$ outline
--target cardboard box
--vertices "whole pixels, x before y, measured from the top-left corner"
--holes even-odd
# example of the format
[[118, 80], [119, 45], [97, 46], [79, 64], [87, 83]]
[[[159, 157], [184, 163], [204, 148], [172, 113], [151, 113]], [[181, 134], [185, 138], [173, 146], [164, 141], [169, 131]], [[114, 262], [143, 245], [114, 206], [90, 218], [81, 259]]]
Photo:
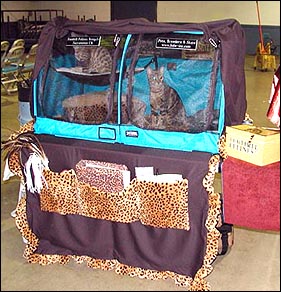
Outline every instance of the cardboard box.
[[256, 165], [261, 166], [267, 165], [275, 162], [280, 161], [280, 130], [276, 129], [262, 127], [258, 127], [253, 125], [248, 125], [226, 126], [226, 150], [229, 156], [251, 163]]

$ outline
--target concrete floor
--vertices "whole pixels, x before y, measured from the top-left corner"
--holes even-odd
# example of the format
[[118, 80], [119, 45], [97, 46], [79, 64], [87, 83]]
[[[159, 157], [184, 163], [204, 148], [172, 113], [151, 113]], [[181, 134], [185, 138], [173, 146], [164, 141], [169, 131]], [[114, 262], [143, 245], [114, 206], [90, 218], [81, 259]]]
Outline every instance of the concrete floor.
[[[3, 183], [3, 156], [1, 162], [1, 291], [183, 291], [187, 289], [178, 287], [171, 280], [162, 280], [154, 281], [118, 275], [112, 271], [94, 270], [72, 262], [64, 266], [57, 264], [46, 266], [27, 263], [23, 256], [25, 245], [10, 213], [16, 206], [18, 198], [19, 182], [17, 178], [13, 178]], [[280, 232], [260, 231], [234, 227], [235, 240], [233, 246], [226, 255], [217, 257], [213, 264], [214, 270], [206, 279], [210, 284], [212, 291], [280, 291]], [[255, 125], [275, 127], [265, 116], [269, 105], [268, 100], [274, 71], [263, 72], [253, 70], [253, 56], [247, 56], [245, 66], [247, 88], [248, 112]], [[18, 114], [19, 114], [17, 94], [8, 96], [1, 92], [1, 141], [6, 140], [13, 130], [18, 130], [19, 126]], [[215, 188], [221, 185], [218, 177]]]

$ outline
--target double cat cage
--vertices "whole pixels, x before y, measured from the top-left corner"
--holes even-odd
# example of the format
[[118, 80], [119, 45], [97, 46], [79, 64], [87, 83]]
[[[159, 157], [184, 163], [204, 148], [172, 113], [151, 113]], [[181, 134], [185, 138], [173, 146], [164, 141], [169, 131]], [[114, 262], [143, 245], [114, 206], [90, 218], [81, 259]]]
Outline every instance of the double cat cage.
[[[169, 24], [151, 23], [142, 19], [121, 20], [109, 22], [99, 22], [83, 23], [59, 17], [47, 24], [41, 35], [33, 81], [32, 113], [35, 118], [35, 133], [110, 143], [115, 143], [173, 150], [218, 152], [218, 141], [226, 125], [239, 124], [244, 120], [246, 108], [244, 62], [245, 43], [242, 28], [236, 20], [227, 20], [198, 24]], [[111, 70], [104, 72], [93, 70], [77, 54], [88, 51], [87, 61], [94, 57], [96, 48], [104, 48], [109, 54], [100, 55], [91, 63], [98, 62], [103, 68], [102, 62], [110, 63]], [[104, 60], [105, 56], [110, 56], [110, 60]], [[153, 81], [158, 80], [158, 85]]]

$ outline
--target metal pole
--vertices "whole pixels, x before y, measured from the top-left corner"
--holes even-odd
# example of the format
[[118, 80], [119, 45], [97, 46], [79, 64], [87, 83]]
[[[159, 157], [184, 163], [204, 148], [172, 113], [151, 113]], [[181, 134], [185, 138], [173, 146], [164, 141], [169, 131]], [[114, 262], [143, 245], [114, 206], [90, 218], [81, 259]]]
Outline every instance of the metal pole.
[[260, 16], [259, 9], [259, 5], [257, 0], [256, 3], [258, 17], [259, 25], [259, 31], [261, 46], [261, 52], [260, 52], [261, 54], [265, 53], [265, 51], [263, 39], [262, 30]]

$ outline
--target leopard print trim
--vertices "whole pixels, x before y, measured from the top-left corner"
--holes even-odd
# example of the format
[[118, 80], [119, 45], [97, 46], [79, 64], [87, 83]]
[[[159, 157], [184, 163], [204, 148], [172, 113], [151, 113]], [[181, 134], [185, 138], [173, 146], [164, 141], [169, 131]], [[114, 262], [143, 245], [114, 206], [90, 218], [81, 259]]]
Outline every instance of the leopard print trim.
[[20, 153], [16, 152], [12, 154], [8, 160], [8, 164], [9, 168], [13, 174], [19, 177], [22, 183], [23, 182], [24, 184], [24, 177], [23, 172], [21, 166], [19, 155], [19, 154]]
[[203, 180], [203, 185], [207, 192], [209, 197], [209, 207], [207, 219], [205, 225], [208, 231], [207, 236], [207, 246], [202, 267], [198, 270], [194, 278], [191, 288], [192, 291], [207, 291], [204, 289], [210, 290], [209, 283], [204, 280], [208, 275], [212, 272], [213, 268], [211, 265], [214, 261], [218, 253], [218, 249], [220, 234], [216, 227], [218, 223], [221, 212], [221, 207], [220, 194], [214, 192], [213, 181], [214, 183], [215, 173], [217, 168], [220, 160], [220, 157], [217, 153], [210, 158], [209, 163], [209, 170]]
[[19, 130], [12, 133], [8, 139], [8, 140], [12, 140], [16, 138], [19, 134], [27, 132], [34, 132], [34, 121], [35, 123], [34, 119], [30, 121], [22, 125], [21, 125]]
[[76, 214], [93, 218], [107, 220], [124, 223], [129, 223], [137, 221], [143, 222], [142, 224], [160, 228], [173, 228], [189, 230], [188, 199], [188, 183], [187, 179], [174, 183], [159, 183], [143, 181], [133, 179], [128, 187], [122, 191], [113, 193], [99, 190], [98, 188], [82, 182], [77, 179], [75, 171], [71, 169], [60, 173], [56, 173], [49, 170], [44, 170], [44, 177], [47, 183], [40, 192], [40, 203], [42, 211], [55, 212], [63, 215], [72, 214]]
[[222, 159], [225, 160], [228, 156], [228, 154], [226, 148], [226, 138], [225, 134], [224, 134], [220, 136], [218, 143], [219, 153]]
[[27, 241], [28, 242], [25, 249], [24, 254], [24, 258], [28, 259], [33, 255], [37, 248], [39, 244], [39, 240], [29, 227], [28, 224], [26, 212], [26, 198], [24, 195], [19, 202], [16, 208], [16, 212], [15, 223], [22, 235]]

